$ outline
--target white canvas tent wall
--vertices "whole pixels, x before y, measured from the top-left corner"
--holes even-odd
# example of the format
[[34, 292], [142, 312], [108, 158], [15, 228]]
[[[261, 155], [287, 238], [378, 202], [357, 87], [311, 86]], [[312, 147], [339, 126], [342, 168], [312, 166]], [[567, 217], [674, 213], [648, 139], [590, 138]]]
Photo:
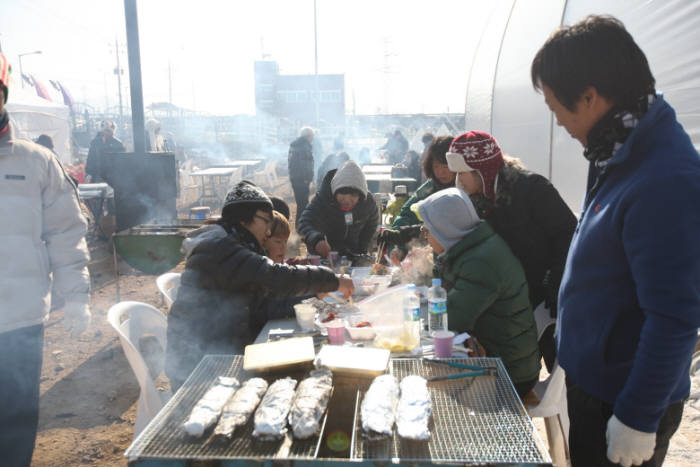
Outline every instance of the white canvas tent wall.
[[69, 106], [52, 102], [37, 96], [34, 92], [33, 88], [23, 89], [17, 85], [13, 85], [10, 89], [8, 101], [6, 107], [19, 137], [33, 140], [43, 133], [52, 137], [57, 155], [60, 161], [65, 164], [71, 163], [71, 120]]
[[540, 95], [533, 90], [530, 78], [530, 64], [536, 52], [550, 34], [562, 24], [571, 24], [590, 14], [610, 14], [621, 20], [645, 53], [657, 82], [657, 89], [676, 110], [679, 120], [690, 135], [696, 148], [700, 148], [700, 2], [689, 0], [589, 0], [582, 1], [548, 0], [497, 0], [485, 25], [483, 34], [475, 52], [468, 83], [465, 119], [466, 129], [486, 131], [494, 135], [505, 153], [521, 158], [528, 168], [549, 178], [575, 213], [580, 210], [585, 188], [587, 162], [582, 156], [582, 146], [557, 125]]

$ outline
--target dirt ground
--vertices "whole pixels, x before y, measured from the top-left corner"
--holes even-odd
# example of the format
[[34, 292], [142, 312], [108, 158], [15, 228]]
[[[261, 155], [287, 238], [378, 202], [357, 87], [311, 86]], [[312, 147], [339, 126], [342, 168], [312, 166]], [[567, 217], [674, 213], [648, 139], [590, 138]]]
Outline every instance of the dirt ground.
[[[91, 300], [92, 326], [79, 339], [72, 339], [63, 327], [63, 312], [53, 311], [46, 328], [41, 387], [40, 416], [39, 428], [32, 466], [72, 466], [79, 465], [122, 466], [127, 464], [123, 454], [132, 440], [139, 386], [122, 350], [117, 334], [107, 323], [107, 311], [117, 300], [111, 245], [104, 240], [91, 240], [90, 245], [91, 256], [90, 269], [92, 284]], [[665, 465], [689, 467], [700, 464], [700, 387], [700, 374], [694, 381], [695, 400], [686, 404], [683, 420], [679, 430], [673, 438]], [[120, 277], [121, 299], [145, 302], [167, 312], [155, 283], [156, 276], [140, 275], [126, 275]], [[535, 424], [545, 440], [542, 420], [536, 420]], [[159, 387], [168, 388], [164, 378]]]

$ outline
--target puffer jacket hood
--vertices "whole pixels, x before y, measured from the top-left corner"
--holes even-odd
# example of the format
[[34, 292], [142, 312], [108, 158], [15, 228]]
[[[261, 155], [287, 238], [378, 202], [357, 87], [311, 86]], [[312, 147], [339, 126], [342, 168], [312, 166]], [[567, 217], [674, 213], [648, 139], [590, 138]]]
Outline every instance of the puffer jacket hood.
[[356, 162], [349, 160], [339, 167], [332, 178], [330, 184], [332, 194], [335, 194], [340, 188], [353, 188], [359, 190], [365, 198], [367, 197], [368, 189], [366, 180], [361, 168]]
[[458, 188], [448, 188], [437, 192], [416, 204], [417, 208], [427, 227], [436, 240], [448, 251], [466, 235], [478, 226], [480, 219], [468, 195]]

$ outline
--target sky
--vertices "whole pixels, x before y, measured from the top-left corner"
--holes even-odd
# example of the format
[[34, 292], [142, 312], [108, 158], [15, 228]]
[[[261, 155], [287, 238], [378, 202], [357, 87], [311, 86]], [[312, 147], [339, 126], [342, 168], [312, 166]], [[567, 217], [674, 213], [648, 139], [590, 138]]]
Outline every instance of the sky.
[[[475, 0], [316, 0], [318, 39], [318, 73], [345, 73], [346, 112], [362, 114], [464, 112], [469, 65], [493, 2]], [[217, 115], [250, 114], [255, 113], [253, 62], [264, 57], [278, 62], [282, 74], [314, 73], [314, 0], [199, 0], [195, 2], [176, 0], [139, 0], [138, 7], [142, 74], [145, 104], [170, 101], [177, 106]], [[44, 80], [55, 79], [68, 87], [75, 99], [99, 110], [118, 106], [115, 44], [119, 45], [124, 99], [128, 100], [128, 71], [123, 0], [3, 0], [3, 13], [0, 17], [0, 46], [13, 64], [15, 81], [19, 83], [19, 54], [40, 50], [42, 54], [22, 56], [22, 69]]]

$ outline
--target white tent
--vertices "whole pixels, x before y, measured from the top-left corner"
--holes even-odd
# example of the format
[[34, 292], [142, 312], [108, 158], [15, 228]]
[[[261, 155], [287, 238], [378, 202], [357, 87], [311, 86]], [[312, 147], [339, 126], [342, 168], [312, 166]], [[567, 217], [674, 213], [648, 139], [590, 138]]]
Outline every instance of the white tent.
[[37, 96], [31, 88], [25, 90], [15, 84], [10, 90], [6, 107], [19, 137], [33, 140], [43, 133], [51, 136], [54, 142], [54, 149], [63, 164], [71, 162], [71, 120], [68, 106], [49, 101]]
[[496, 0], [475, 53], [468, 82], [465, 119], [466, 129], [486, 131], [494, 135], [505, 153], [522, 159], [528, 168], [549, 178], [576, 214], [580, 209], [584, 193], [588, 162], [583, 158], [581, 145], [570, 137], [563, 128], [557, 126], [541, 95], [533, 90], [530, 77], [530, 66], [534, 55], [550, 34], [562, 24], [572, 24], [590, 14], [610, 14], [621, 20], [645, 53], [657, 82], [656, 88], [675, 109], [680, 120], [697, 148], [700, 144], [700, 2], [689, 0]]

